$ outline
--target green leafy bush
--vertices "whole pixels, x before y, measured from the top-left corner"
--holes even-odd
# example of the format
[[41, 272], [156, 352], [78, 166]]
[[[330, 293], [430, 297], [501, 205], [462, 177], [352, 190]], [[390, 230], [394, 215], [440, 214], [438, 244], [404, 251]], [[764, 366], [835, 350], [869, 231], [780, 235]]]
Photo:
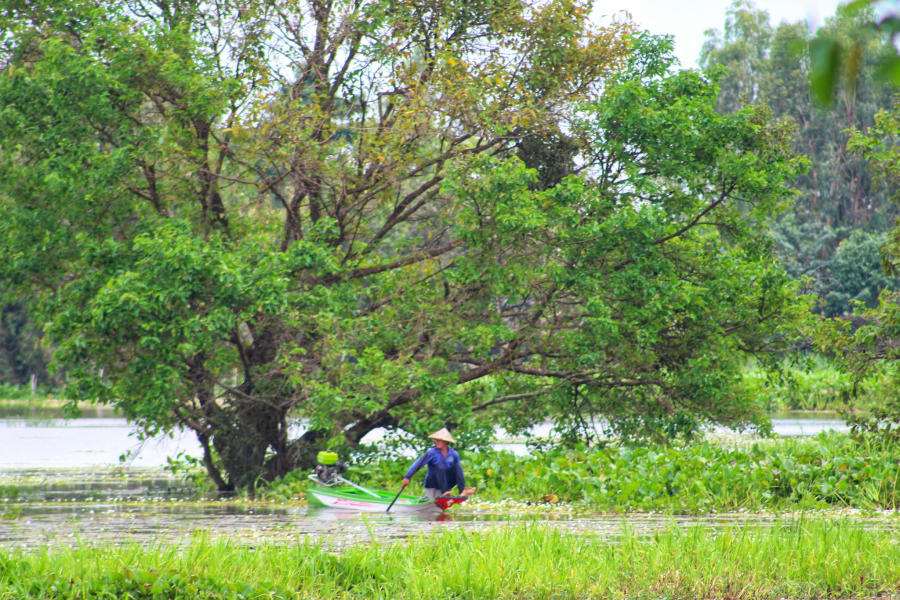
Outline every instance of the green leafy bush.
[[0, 401], [7, 400], [22, 400], [31, 398], [31, 392], [28, 386], [19, 385], [4, 383], [0, 383]]

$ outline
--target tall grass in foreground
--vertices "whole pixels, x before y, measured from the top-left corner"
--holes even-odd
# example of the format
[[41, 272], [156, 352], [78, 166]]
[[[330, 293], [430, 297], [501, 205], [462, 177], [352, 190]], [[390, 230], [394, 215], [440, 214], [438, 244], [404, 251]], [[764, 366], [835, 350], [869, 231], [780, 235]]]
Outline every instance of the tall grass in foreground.
[[180, 598], [187, 600], [214, 598], [387, 598], [398, 599], [449, 598], [465, 599], [666, 598], [807, 598], [856, 597], [900, 593], [900, 549], [894, 532], [869, 530], [851, 522], [817, 519], [779, 522], [771, 526], [747, 526], [722, 530], [695, 527], [683, 530], [674, 527], [646, 537], [624, 527], [622, 535], [613, 540], [596, 539], [534, 526], [507, 526], [484, 532], [451, 531], [417, 538], [404, 545], [362, 545], [336, 555], [323, 546], [299, 540], [295, 545], [246, 548], [200, 538], [185, 546], [76, 548], [0, 553], [0, 598], [136, 598]]

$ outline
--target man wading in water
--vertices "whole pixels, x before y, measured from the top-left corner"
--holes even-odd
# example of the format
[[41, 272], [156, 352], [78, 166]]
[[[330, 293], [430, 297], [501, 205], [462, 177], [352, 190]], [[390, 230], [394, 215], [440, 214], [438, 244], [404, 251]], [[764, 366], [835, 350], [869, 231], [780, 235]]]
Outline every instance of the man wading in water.
[[434, 447], [430, 449], [412, 465], [405, 475], [402, 481], [403, 488], [408, 485], [412, 476], [424, 465], [428, 467], [424, 483], [425, 487], [424, 495], [427, 499], [432, 500], [444, 495], [455, 485], [458, 489], [461, 495], [467, 496], [474, 493], [475, 487], [465, 488], [465, 481], [459, 455], [455, 449], [449, 447], [449, 443], [456, 443], [450, 433], [445, 427], [427, 437], [434, 441]]

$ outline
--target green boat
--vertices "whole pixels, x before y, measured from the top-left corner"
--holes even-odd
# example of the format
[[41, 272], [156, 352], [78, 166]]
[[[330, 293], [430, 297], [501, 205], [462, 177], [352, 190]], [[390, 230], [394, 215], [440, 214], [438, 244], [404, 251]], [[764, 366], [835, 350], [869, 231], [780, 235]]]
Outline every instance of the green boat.
[[310, 506], [365, 512], [387, 512], [389, 507], [391, 513], [408, 514], [421, 514], [444, 511], [451, 506], [465, 501], [467, 496], [443, 496], [433, 501], [409, 495], [393, 493], [381, 490], [375, 490], [358, 485], [340, 476], [347, 468], [337, 458], [337, 454], [330, 452], [319, 452], [316, 470], [308, 477], [319, 485], [306, 491], [307, 500]]
[[[307, 499], [310, 506], [366, 512], [386, 512], [396, 494], [379, 490], [372, 490], [365, 487], [363, 491], [353, 486], [336, 486], [334, 487], [315, 487], [307, 490]], [[390, 512], [401, 514], [437, 512], [445, 510], [452, 505], [466, 501], [466, 496], [444, 496], [432, 501], [408, 495], [400, 494], [391, 507]]]

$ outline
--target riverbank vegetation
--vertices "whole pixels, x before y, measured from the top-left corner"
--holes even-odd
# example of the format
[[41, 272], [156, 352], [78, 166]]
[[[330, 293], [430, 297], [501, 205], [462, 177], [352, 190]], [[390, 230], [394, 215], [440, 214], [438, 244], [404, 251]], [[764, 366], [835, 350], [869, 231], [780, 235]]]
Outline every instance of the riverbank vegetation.
[[621, 534], [604, 539], [537, 526], [502, 526], [485, 532], [458, 530], [418, 537], [401, 544], [372, 543], [335, 551], [326, 544], [299, 539], [285, 544], [248, 547], [198, 537], [186, 546], [106, 546], [0, 552], [0, 598], [32, 599], [157, 598], [207, 599], [380, 598], [404, 599], [437, 598], [479, 599], [620, 598], [795, 598], [870, 597], [900, 593], [900, 546], [892, 529], [869, 527], [847, 520], [805, 519], [720, 528], [671, 526], [658, 532], [633, 530], [623, 523]]
[[0, 383], [0, 403], [9, 404], [20, 402], [30, 402], [51, 404], [58, 401], [50, 391], [43, 387], [33, 389], [29, 386], [9, 383]]
[[[900, 450], [896, 443], [865, 438], [856, 440], [845, 434], [823, 434], [813, 438], [737, 440], [732, 443], [713, 440], [681, 445], [632, 447], [613, 444], [603, 447], [549, 450], [519, 457], [509, 452], [462, 453], [468, 485], [478, 486], [476, 501], [497, 502], [510, 499], [525, 503], [570, 503], [579, 507], [605, 511], [660, 511], [676, 513], [698, 513], [724, 511], [770, 511], [855, 508], [865, 510], [893, 509], [900, 504], [900, 470], [896, 461]], [[348, 476], [360, 484], [385, 489], [396, 489], [409, 460], [374, 460], [368, 464], [353, 468]], [[301, 497], [310, 484], [304, 471], [298, 471], [259, 491], [261, 499], [284, 500]]]
[[796, 411], [832, 411], [846, 413], [856, 413], [865, 412], [889, 402], [895, 390], [896, 366], [885, 365], [872, 369], [862, 377], [856, 377], [838, 362], [815, 354], [796, 353], [774, 370], [762, 368], [753, 364], [746, 365], [743, 372], [743, 385], [755, 404], [769, 414]]

